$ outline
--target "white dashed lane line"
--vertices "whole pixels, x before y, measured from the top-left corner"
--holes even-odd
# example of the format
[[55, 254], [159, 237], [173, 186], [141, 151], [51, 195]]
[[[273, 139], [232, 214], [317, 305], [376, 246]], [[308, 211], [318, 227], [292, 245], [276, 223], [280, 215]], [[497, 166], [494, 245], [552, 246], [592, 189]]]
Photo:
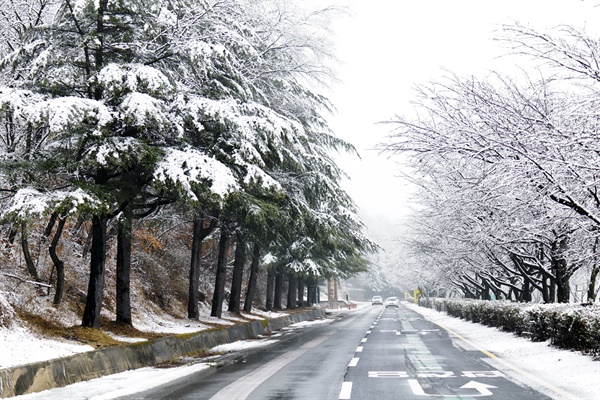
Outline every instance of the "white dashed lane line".
[[350, 400], [351, 398], [352, 386], [352, 382], [343, 382], [339, 397], [339, 400]]
[[[343, 382], [342, 385], [339, 396], [339, 400], [350, 400], [351, 398], [352, 386], [352, 382]], [[348, 366], [353, 367], [357, 366], [360, 358], [358, 357], [353, 357]], [[380, 315], [366, 333], [366, 337], [373, 332], [372, 331], [381, 317], [381, 313]], [[358, 346], [355, 353], [359, 353], [363, 351], [363, 346]], [[366, 338], [361, 339], [361, 343], [366, 343], [368, 339]], [[399, 332], [394, 331], [397, 335]]]

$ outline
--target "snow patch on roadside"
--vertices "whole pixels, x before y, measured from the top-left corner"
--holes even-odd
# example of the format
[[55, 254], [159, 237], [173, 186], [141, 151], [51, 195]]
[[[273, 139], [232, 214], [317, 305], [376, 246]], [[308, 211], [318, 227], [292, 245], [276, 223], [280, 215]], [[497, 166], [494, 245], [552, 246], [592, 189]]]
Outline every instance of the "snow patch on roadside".
[[94, 350], [92, 346], [86, 345], [74, 344], [69, 342], [42, 338], [27, 328], [12, 324], [11, 328], [4, 328], [0, 329], [0, 368], [6, 368], [68, 356], [78, 353]]
[[273, 344], [277, 342], [276, 340], [264, 339], [258, 340], [242, 340], [230, 343], [217, 346], [212, 348], [210, 352], [217, 353], [225, 353], [243, 350], [246, 350], [252, 348], [264, 347]]

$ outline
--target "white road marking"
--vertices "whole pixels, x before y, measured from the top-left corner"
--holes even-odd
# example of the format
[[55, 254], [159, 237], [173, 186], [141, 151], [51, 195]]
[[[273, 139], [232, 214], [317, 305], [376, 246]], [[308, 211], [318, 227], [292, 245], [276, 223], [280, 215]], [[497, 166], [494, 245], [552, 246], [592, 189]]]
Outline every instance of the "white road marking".
[[409, 376], [407, 372], [405, 371], [369, 371], [368, 373], [368, 377], [371, 378], [408, 378]]
[[462, 375], [460, 376], [472, 378], [481, 377], [491, 378], [496, 377], [505, 378], [505, 375], [501, 372], [497, 370], [490, 370], [486, 371], [462, 371]]
[[[461, 371], [462, 375], [458, 375], [453, 371], [445, 371], [441, 370], [441, 367], [422, 367], [422, 369], [416, 372], [416, 376], [420, 378], [455, 378], [459, 376], [473, 378], [505, 378], [504, 374], [497, 370], [479, 371]], [[409, 378], [407, 371], [368, 371], [368, 377], [373, 378]], [[436, 369], [440, 371], [430, 371], [433, 369]]]
[[358, 348], [357, 346], [356, 352], [362, 352], [363, 350], [363, 346], [359, 346]]
[[363, 343], [367, 342], [367, 338], [363, 338], [361, 341], [361, 343]]
[[339, 400], [351, 400], [352, 383], [353, 382], [343, 382], [339, 397]]
[[[459, 388], [464, 389], [473, 389], [477, 390], [478, 394], [460, 395], [460, 397], [482, 397], [493, 396], [493, 393], [489, 389], [497, 387], [479, 382], [471, 381]], [[439, 394], [427, 394], [423, 389], [418, 380], [414, 379], [408, 379], [409, 384], [414, 394], [418, 396], [432, 396], [444, 398], [445, 397], [457, 398], [456, 394], [441, 395]]]
[[417, 377], [422, 378], [452, 378], [456, 377], [456, 376], [453, 371], [441, 371], [435, 372], [432, 371], [428, 372], [417, 372]]
[[473, 381], [471, 381], [466, 384], [460, 387], [463, 388], [472, 388], [478, 391], [481, 394], [478, 396], [474, 396], [472, 397], [487, 396], [492, 396], [493, 394], [489, 389], [493, 388], [497, 388], [496, 386], [490, 385], [484, 383]]
[[418, 395], [426, 395], [423, 389], [418, 381], [414, 379], [409, 379], [408, 381], [411, 388], [413, 392], [413, 394]]
[[348, 366], [350, 367], [354, 367], [357, 366], [358, 362], [359, 362], [359, 358], [355, 358], [357, 357], [353, 358], [352, 359], [349, 364]]

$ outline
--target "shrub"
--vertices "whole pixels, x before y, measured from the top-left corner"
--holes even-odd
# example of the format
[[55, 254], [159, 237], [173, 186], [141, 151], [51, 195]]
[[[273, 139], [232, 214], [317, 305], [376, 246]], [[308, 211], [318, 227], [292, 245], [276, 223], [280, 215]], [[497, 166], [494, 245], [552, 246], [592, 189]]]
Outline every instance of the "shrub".
[[465, 299], [420, 299], [419, 305], [445, 312], [452, 316], [498, 328], [519, 335], [528, 337], [534, 341], [549, 341], [553, 345], [561, 348], [575, 350], [594, 356], [600, 356], [600, 306], [596, 305], [587, 306], [575, 304], [529, 304], [506, 301], [489, 301]]

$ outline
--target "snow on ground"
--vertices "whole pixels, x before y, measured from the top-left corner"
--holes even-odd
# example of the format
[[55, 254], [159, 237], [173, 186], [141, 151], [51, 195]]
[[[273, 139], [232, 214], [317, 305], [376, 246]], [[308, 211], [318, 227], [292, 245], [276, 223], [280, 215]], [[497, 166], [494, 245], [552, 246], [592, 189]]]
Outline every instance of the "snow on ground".
[[[486, 351], [489, 356], [496, 357], [487, 360], [493, 367], [519, 380], [531, 378], [535, 380], [535, 388], [557, 400], [571, 399], [600, 400], [600, 362], [576, 352], [552, 348], [546, 343], [536, 343], [496, 329], [451, 317], [439, 312], [408, 303], [404, 303], [430, 320], [451, 331], [451, 335], [458, 335], [466, 348]], [[106, 400], [129, 395], [180, 378], [199, 372], [209, 367], [205, 362], [193, 365], [168, 369], [151, 367], [126, 372], [39, 393], [14, 397], [20, 400], [86, 399], [93, 400]], [[247, 349], [256, 346], [265, 346], [278, 339], [266, 339], [241, 341], [213, 348], [214, 352], [227, 352]], [[331, 318], [295, 324], [289, 328], [295, 329], [316, 324], [331, 322]], [[334, 312], [352, 313], [357, 311], [342, 309]], [[360, 309], [370, 304], [358, 304]]]
[[[18, 322], [14, 322], [8, 327], [0, 327], [0, 369], [68, 356], [78, 353], [94, 350], [92, 346], [81, 344], [71, 341], [53, 340], [42, 337], [30, 329], [19, 325]], [[225, 326], [233, 325], [238, 322], [248, 322], [248, 320], [260, 320], [266, 318], [275, 318], [289, 315], [285, 312], [265, 312], [258, 310], [253, 310], [252, 314], [248, 313], [241, 313], [242, 318], [228, 312], [223, 312], [223, 319], [202, 315], [199, 322], [186, 319], [179, 319], [165, 315], [151, 319], [134, 318], [134, 326], [141, 331], [174, 334], [181, 334], [197, 332], [212, 328], [216, 325]], [[106, 332], [111, 337], [122, 342], [133, 343], [143, 341], [147, 339], [123, 337]], [[67, 321], [63, 325], [68, 325]]]
[[93, 350], [94, 348], [88, 345], [75, 344], [71, 342], [45, 339], [38, 336], [28, 329], [13, 324], [12, 328], [4, 328], [0, 329], [0, 369], [3, 368], [37, 362], [71, 355], [82, 352]]
[[226, 353], [253, 348], [262, 347], [270, 345], [276, 343], [276, 340], [262, 339], [257, 340], [242, 340], [231, 343], [220, 345], [212, 348], [210, 352], [219, 353]]
[[12, 397], [12, 399], [19, 400], [63, 400], [67, 399], [72, 400], [108, 400], [126, 396], [130, 396], [141, 391], [150, 389], [210, 368], [210, 364], [204, 363], [199, 363], [183, 367], [171, 368], [158, 368], [148, 367], [125, 372], [74, 384], [66, 387], [41, 392], [27, 395]]
[[324, 318], [326, 319], [319, 319], [311, 321], [305, 321], [292, 324], [285, 328], [283, 329], [294, 329], [303, 328], [316, 325], [327, 324], [331, 323], [334, 319], [330, 319]]

